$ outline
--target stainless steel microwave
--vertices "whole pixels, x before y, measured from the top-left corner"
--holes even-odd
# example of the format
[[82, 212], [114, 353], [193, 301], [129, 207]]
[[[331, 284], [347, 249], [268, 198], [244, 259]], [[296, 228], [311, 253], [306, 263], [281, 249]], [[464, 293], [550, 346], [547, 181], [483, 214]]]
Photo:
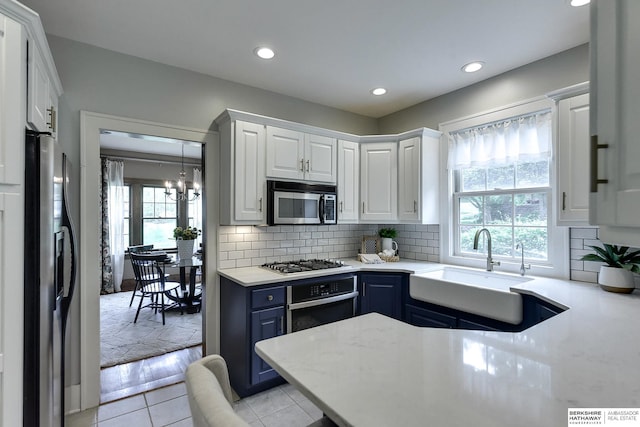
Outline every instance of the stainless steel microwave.
[[296, 224], [336, 224], [337, 220], [336, 204], [336, 186], [316, 184], [267, 180], [267, 221], [269, 225]]

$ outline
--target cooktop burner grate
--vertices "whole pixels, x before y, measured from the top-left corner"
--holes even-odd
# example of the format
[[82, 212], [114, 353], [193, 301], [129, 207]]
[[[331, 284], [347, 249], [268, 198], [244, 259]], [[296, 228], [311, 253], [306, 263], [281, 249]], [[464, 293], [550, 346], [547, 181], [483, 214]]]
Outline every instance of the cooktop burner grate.
[[334, 260], [312, 259], [307, 260], [303, 260], [282, 262], [266, 263], [261, 266], [264, 268], [269, 269], [284, 274], [309, 271], [343, 267], [344, 263], [340, 261]]

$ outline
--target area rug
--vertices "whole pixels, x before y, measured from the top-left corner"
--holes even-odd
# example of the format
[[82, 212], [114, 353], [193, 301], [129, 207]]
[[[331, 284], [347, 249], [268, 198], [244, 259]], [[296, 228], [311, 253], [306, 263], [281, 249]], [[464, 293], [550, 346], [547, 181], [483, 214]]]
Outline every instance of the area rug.
[[133, 305], [129, 307], [132, 291], [109, 294], [100, 296], [100, 315], [101, 367], [107, 367], [155, 356], [197, 345], [202, 343], [202, 314], [198, 313], [181, 315], [179, 310], [170, 310], [165, 313], [165, 326], [162, 325], [162, 315], [149, 308], [142, 308], [137, 323], [133, 323], [140, 297], [135, 297]]

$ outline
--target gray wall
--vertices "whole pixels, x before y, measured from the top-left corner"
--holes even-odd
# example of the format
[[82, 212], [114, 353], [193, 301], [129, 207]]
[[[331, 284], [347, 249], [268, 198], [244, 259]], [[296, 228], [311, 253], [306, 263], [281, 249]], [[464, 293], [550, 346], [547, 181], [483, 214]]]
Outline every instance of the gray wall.
[[379, 129], [381, 133], [396, 133], [421, 127], [438, 129], [438, 124], [543, 95], [549, 92], [589, 80], [589, 54], [588, 43], [513, 70], [481, 82], [424, 102], [379, 119]]

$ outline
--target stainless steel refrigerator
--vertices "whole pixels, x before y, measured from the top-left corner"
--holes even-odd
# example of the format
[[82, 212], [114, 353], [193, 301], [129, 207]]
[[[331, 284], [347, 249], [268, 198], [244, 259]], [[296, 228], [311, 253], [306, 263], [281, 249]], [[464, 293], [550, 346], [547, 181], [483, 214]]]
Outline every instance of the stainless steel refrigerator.
[[75, 235], [68, 207], [70, 173], [70, 164], [55, 139], [48, 134], [37, 133], [26, 130], [25, 203], [24, 306], [24, 366], [23, 423], [24, 427], [64, 426], [64, 353], [66, 322], [74, 289], [77, 265], [75, 251]]

